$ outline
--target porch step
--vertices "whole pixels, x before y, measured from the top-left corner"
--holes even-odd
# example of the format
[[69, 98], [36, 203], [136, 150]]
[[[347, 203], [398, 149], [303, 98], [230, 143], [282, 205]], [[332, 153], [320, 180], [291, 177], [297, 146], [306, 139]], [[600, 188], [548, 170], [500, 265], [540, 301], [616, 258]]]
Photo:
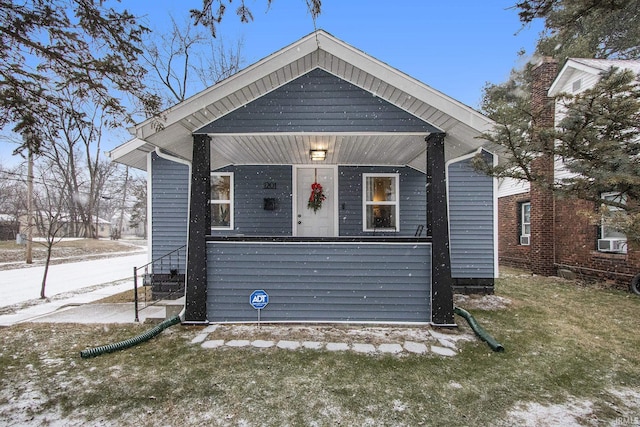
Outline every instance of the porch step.
[[185, 286], [185, 274], [179, 274], [173, 275], [167, 274], [153, 274], [151, 278], [151, 282], [152, 300], [168, 300], [177, 299], [184, 296]]

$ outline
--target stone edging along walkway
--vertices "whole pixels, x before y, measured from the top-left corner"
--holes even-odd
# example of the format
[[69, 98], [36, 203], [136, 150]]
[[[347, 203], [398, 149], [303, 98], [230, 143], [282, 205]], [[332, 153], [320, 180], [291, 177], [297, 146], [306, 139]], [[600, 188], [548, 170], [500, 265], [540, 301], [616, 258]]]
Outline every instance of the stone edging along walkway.
[[[429, 354], [450, 357], [458, 354], [457, 341], [474, 340], [473, 336], [460, 333], [444, 333], [432, 330], [428, 327], [420, 328], [385, 328], [353, 327], [349, 329], [338, 328], [339, 334], [331, 333], [332, 327], [326, 328], [274, 326], [261, 327], [253, 326], [211, 325], [199, 332], [197, 336], [191, 340], [191, 344], [198, 344], [207, 349], [252, 347], [258, 349], [273, 348], [287, 350], [304, 350], [349, 351], [372, 355], [424, 355]], [[279, 339], [279, 332], [292, 336], [303, 335], [302, 339]], [[271, 339], [241, 339], [255, 334], [271, 336]], [[322, 330], [330, 330], [325, 334]]]

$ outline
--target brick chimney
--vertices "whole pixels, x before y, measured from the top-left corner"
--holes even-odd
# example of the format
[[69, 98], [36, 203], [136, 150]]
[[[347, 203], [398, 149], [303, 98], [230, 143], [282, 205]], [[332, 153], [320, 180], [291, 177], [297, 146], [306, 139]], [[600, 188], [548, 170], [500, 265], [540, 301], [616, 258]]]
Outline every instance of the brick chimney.
[[553, 141], [543, 141], [542, 135], [545, 129], [550, 129], [554, 127], [555, 115], [555, 99], [547, 96], [548, 91], [558, 72], [558, 63], [553, 58], [545, 57], [540, 64], [533, 69], [532, 94], [531, 105], [534, 122], [532, 132], [532, 138], [548, 152], [532, 162], [531, 167], [533, 174], [544, 177], [540, 182], [531, 184], [531, 240], [530, 245], [531, 269], [533, 273], [545, 276], [555, 275], [555, 271], [554, 218], [555, 220], [554, 197], [551, 187], [554, 177]]

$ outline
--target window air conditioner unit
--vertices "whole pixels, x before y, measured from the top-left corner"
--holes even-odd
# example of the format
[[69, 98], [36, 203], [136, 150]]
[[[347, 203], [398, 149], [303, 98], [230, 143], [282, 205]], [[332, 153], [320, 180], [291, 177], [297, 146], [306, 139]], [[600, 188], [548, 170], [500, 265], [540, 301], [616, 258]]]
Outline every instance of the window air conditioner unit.
[[520, 245], [530, 245], [530, 236], [520, 236]]
[[605, 252], [618, 252], [627, 253], [627, 243], [626, 239], [598, 239], [598, 251]]

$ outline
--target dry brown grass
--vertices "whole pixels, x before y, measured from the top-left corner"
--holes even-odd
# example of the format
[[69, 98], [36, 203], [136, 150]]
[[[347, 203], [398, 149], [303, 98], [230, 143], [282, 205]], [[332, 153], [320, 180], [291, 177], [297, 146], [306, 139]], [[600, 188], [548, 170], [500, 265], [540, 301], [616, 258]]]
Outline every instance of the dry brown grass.
[[[125, 303], [134, 302], [134, 293], [133, 289], [94, 301], [93, 303], [99, 304], [116, 303]], [[138, 302], [152, 302], [152, 294], [150, 286], [142, 286], [138, 288]]]
[[[102, 326], [29, 324], [0, 329], [0, 417], [10, 425], [187, 425], [293, 425], [406, 425], [512, 426], [517, 425], [635, 425], [640, 418], [640, 335], [639, 331], [640, 297], [616, 290], [586, 288], [558, 278], [542, 278], [507, 270], [496, 286], [496, 294], [511, 301], [504, 308], [470, 310], [480, 324], [506, 347], [505, 353], [495, 353], [479, 340], [460, 342], [461, 353], [451, 359], [432, 355], [395, 357], [362, 355], [351, 352], [241, 348], [206, 349], [190, 342], [203, 328], [182, 326], [171, 327], [155, 338], [130, 349], [85, 360], [77, 354], [83, 349], [127, 339], [148, 329], [148, 325], [106, 325]], [[242, 339], [273, 336], [253, 329], [220, 330], [219, 337]], [[305, 337], [282, 327], [274, 327], [281, 339]], [[469, 333], [469, 327], [458, 317], [460, 330]]]

